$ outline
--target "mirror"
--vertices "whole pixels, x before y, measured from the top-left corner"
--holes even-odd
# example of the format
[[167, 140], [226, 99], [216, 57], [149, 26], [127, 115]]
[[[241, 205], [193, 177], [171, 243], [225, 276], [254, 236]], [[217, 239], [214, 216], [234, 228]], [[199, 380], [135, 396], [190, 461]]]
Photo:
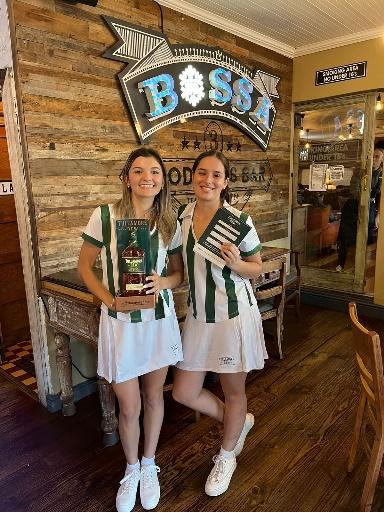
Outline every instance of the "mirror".
[[301, 111], [300, 139], [297, 148], [298, 153], [297, 202], [301, 208], [301, 216], [304, 223], [303, 238], [304, 265], [332, 271], [354, 273], [356, 238], [360, 198], [362, 141], [364, 130], [365, 106], [363, 102], [333, 106], [328, 106], [315, 110]]

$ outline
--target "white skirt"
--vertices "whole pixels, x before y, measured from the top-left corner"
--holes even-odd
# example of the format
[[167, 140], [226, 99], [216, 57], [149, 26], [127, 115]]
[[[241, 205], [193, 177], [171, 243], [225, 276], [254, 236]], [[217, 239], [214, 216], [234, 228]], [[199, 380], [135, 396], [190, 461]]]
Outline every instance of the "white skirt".
[[136, 323], [126, 322], [111, 317], [102, 310], [100, 319], [98, 349], [98, 375], [105, 378], [109, 382], [120, 383], [164, 367], [175, 364], [183, 358], [180, 334], [177, 320], [175, 314], [162, 319]]
[[219, 373], [229, 373], [248, 372], [254, 369], [262, 369], [264, 365], [264, 360], [268, 358], [264, 338], [261, 319], [258, 306], [254, 305], [234, 318], [214, 323], [206, 323], [196, 320], [189, 310], [183, 329], [182, 338], [184, 360], [176, 365], [179, 369], [190, 371], [211, 371]]

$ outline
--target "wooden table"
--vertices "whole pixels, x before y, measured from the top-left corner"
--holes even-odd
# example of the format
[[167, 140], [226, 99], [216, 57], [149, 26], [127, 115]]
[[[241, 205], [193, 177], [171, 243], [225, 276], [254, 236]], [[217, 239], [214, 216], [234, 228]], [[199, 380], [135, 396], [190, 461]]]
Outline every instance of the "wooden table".
[[[93, 296], [81, 282], [75, 269], [55, 273], [45, 277], [42, 282], [42, 294], [45, 300], [49, 317], [49, 324], [53, 327], [56, 350], [56, 361], [59, 379], [61, 387], [62, 412], [64, 416], [74, 415], [76, 411], [72, 381], [72, 363], [70, 351], [70, 336], [87, 344], [97, 351], [100, 310], [100, 301]], [[110, 447], [119, 441], [117, 429], [118, 424], [115, 413], [115, 396], [111, 385], [103, 378], [99, 377], [97, 382], [102, 412], [101, 428], [103, 432], [103, 444]], [[177, 315], [180, 322], [184, 319], [186, 311], [187, 287], [183, 286], [173, 291]], [[289, 251], [285, 249], [267, 247], [262, 250], [262, 261], [284, 257]]]
[[[63, 416], [70, 416], [76, 413], [72, 380], [72, 362], [70, 350], [70, 336], [87, 344], [97, 351], [100, 311], [100, 301], [93, 296], [81, 282], [75, 269], [71, 269], [52, 274], [44, 278], [42, 282], [42, 292], [47, 308], [49, 319], [49, 324], [54, 328], [54, 337], [56, 348], [56, 362], [61, 389], [62, 410]], [[112, 386], [103, 377], [98, 377], [97, 381], [102, 413], [101, 428], [103, 432], [103, 443], [107, 446], [111, 446], [117, 443], [119, 439], [117, 428], [118, 423], [115, 414], [115, 397]], [[186, 307], [187, 288], [183, 286], [173, 292], [178, 319], [180, 323], [185, 319]]]

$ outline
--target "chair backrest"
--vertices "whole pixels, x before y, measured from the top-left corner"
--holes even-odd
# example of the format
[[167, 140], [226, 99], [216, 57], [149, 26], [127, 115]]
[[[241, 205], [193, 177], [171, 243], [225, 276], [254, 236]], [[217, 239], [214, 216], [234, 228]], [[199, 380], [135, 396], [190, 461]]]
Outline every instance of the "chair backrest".
[[375, 332], [367, 330], [358, 320], [355, 303], [349, 303], [349, 313], [351, 321], [352, 335], [352, 344], [356, 354], [356, 359], [359, 372], [362, 390], [366, 397], [369, 405], [369, 412], [370, 418], [374, 426], [377, 431], [382, 431], [384, 424], [384, 382], [382, 356], [379, 335]]
[[261, 286], [263, 288], [255, 292], [257, 300], [271, 299], [270, 298], [274, 297], [274, 306], [276, 307], [281, 301], [284, 295], [285, 289], [285, 282], [286, 274], [285, 267], [286, 265], [285, 258], [280, 258], [271, 260], [262, 263], [262, 274], [267, 275], [266, 284]]

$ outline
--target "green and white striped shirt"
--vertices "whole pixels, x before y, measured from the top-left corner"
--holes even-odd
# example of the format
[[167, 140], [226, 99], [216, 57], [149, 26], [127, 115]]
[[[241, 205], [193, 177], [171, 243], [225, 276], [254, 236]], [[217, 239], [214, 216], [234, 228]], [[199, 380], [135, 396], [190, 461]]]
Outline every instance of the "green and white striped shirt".
[[[103, 276], [103, 282], [107, 289], [115, 296], [119, 288], [119, 278], [118, 257], [116, 237], [115, 222], [116, 218], [113, 209], [113, 205], [102, 205], [94, 210], [88, 223], [82, 235], [84, 240], [101, 249], [101, 257]], [[111, 316], [127, 322], [143, 322], [161, 319], [174, 314], [174, 304], [171, 290], [161, 290], [155, 309], [146, 309], [123, 313], [110, 310], [103, 304], [101, 308]], [[175, 234], [168, 247], [165, 247], [159, 231], [155, 228], [151, 233], [151, 249], [153, 265], [154, 269], [158, 275], [167, 276], [167, 255], [177, 253], [182, 251], [180, 240], [181, 236], [180, 225], [176, 222], [177, 226]]]
[[[185, 269], [189, 284], [189, 304], [193, 315], [197, 320], [207, 323], [214, 323], [236, 317], [257, 303], [249, 279], [243, 278], [226, 266], [223, 269], [193, 251], [196, 240], [193, 230], [192, 219], [196, 202], [180, 206], [178, 214], [178, 220], [181, 226], [181, 240], [183, 248], [183, 256]], [[251, 229], [239, 246], [240, 252], [242, 257], [253, 255], [261, 250], [260, 241], [250, 216], [232, 207], [225, 201], [223, 206], [249, 225]]]

